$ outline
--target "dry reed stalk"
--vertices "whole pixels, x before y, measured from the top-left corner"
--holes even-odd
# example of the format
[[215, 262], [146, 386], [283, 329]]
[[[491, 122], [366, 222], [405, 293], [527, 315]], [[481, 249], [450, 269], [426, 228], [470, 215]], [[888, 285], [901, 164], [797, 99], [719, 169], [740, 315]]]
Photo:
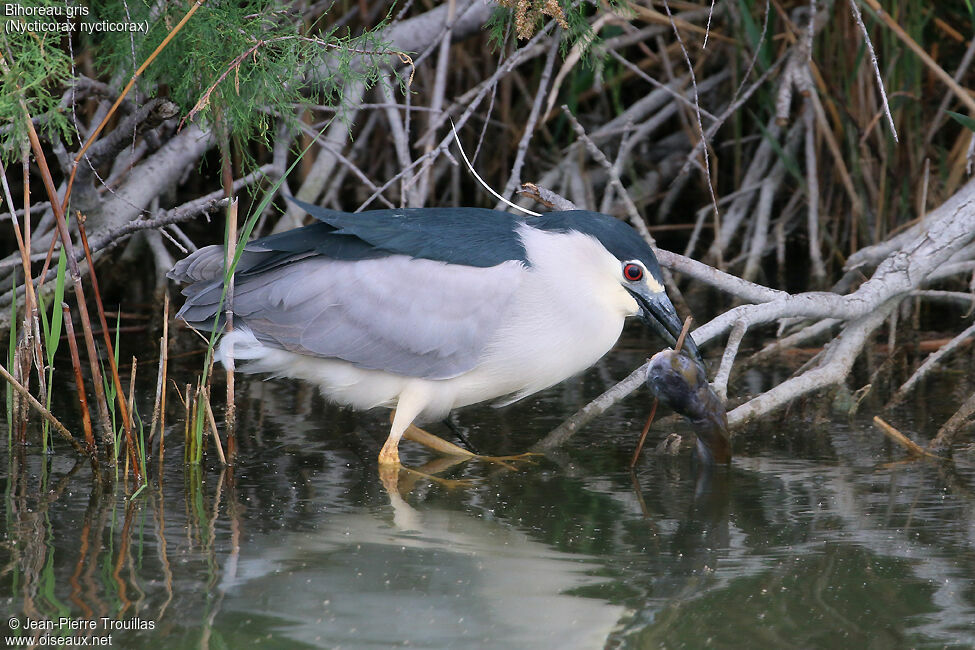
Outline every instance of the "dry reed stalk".
[[[128, 400], [128, 404], [133, 404], [137, 367], [137, 358], [133, 355], [132, 359], [129, 385]], [[138, 468], [140, 467], [137, 456], [137, 451], [134, 445], [134, 437], [131, 442], [127, 437], [127, 445], [130, 445], [130, 455], [132, 458], [134, 466]], [[140, 482], [137, 475], [137, 484]]]
[[878, 416], [873, 417], [874, 424], [889, 438], [903, 447], [913, 456], [919, 456], [935, 458], [941, 458], [929, 452], [915, 443], [897, 429]]
[[159, 449], [159, 458], [162, 462], [165, 421], [165, 408], [166, 378], [168, 362], [168, 340], [169, 298], [168, 291], [164, 294], [163, 332], [160, 340], [160, 356], [158, 366], [156, 390], [152, 419], [148, 441], [150, 445], [158, 432], [160, 436]]
[[192, 385], [188, 382], [185, 386], [184, 403], [185, 408], [184, 433], [184, 463], [188, 462], [190, 449], [191, 421], [191, 415], [193, 412], [193, 404], [195, 400], [192, 396]]
[[132, 417], [129, 407], [131, 401], [127, 402], [122, 386], [115, 358], [115, 353], [94, 268], [93, 261], [85, 227], [85, 216], [77, 211], [77, 224], [87, 263], [90, 271], [89, 275], [102, 332], [113, 382], [116, 392], [116, 397], [122, 417], [123, 426], [125, 433], [125, 437], [133, 465], [136, 469], [136, 483], [140, 482], [138, 465], [135, 461], [135, 452]]
[[[29, 409], [28, 405], [19, 399], [19, 395], [15, 392], [14, 396], [15, 404], [14, 408], [15, 412], [14, 422], [18, 429], [17, 438], [21, 446], [27, 447], [27, 432], [29, 417]], [[25, 390], [29, 390], [30, 368], [30, 360], [25, 353], [22, 342], [17, 345], [13, 361], [13, 369], [16, 378], [23, 381]]]
[[25, 343], [31, 350], [37, 373], [39, 390], [42, 402], [47, 402], [47, 390], [43, 359], [42, 340], [38, 316], [38, 305], [31, 276], [30, 250], [31, 244], [29, 166], [29, 148], [25, 147], [22, 153], [22, 165], [24, 169], [23, 192], [25, 201], [23, 235], [20, 229], [20, 225], [6, 177], [6, 171], [0, 161], [0, 182], [10, 214], [24, 273], [25, 303], [24, 319]]
[[183, 442], [183, 463], [190, 463], [192, 447], [191, 449], [191, 442], [194, 437], [193, 424], [193, 419], [196, 413], [196, 406], [197, 394], [193, 389], [193, 384], [186, 384], [186, 398], [184, 403], [186, 404], [186, 426], [185, 430], [186, 438]]
[[[24, 114], [29, 140], [46, 190], [50, 199], [60, 239], [64, 248], [72, 280], [72, 284], [79, 310], [96, 399], [98, 405], [103, 439], [106, 444], [106, 448], [110, 448], [114, 441], [102, 379], [97, 351], [94, 340], [79, 268], [63, 211], [57, 199], [57, 191], [41, 145], [25, 102], [21, 99], [21, 107]], [[0, 55], [0, 65], [4, 62]]]
[[[219, 435], [218, 430], [212, 410], [209, 395], [209, 391], [203, 390], [200, 398], [205, 399], [204, 404], [211, 432], [215, 441], [218, 454], [221, 464], [225, 466], [228, 464]], [[228, 445], [229, 448], [229, 440]]]
[[69, 347], [78, 395], [79, 404], [81, 411], [83, 428], [86, 445], [90, 454], [95, 454], [95, 444], [92, 429], [91, 420], [81, 368], [81, 364], [70, 309], [66, 303], [62, 303], [63, 319]]
[[651, 412], [644, 426], [636, 448], [630, 462], [629, 468], [632, 470], [636, 465], [638, 461], [656, 413], [660, 400], [655, 398], [652, 407]]
[[[234, 372], [232, 367], [227, 367], [226, 372], [226, 403], [225, 424], [227, 435], [227, 454], [232, 464], [236, 456], [235, 409], [235, 391]], [[230, 270], [236, 254], [238, 209], [238, 200], [228, 195], [230, 201], [227, 214], [227, 247], [226, 268]], [[225, 300], [225, 331], [229, 333], [233, 328], [233, 312], [232, 307], [234, 292], [234, 281], [232, 273], [227, 280], [227, 288]], [[224, 182], [228, 192], [232, 192], [233, 182], [232, 171], [228, 159], [224, 166]], [[221, 448], [221, 461], [226, 464]], [[227, 354], [232, 358], [233, 353], [231, 349]], [[209, 398], [207, 401], [209, 410]]]
[[881, 6], [877, 0], [861, 0], [875, 12], [878, 17], [895, 35], [901, 41], [918, 56], [921, 60], [955, 95], [958, 100], [965, 105], [970, 112], [975, 113], [975, 101], [969, 92], [957, 82], [922, 48], [913, 39]]

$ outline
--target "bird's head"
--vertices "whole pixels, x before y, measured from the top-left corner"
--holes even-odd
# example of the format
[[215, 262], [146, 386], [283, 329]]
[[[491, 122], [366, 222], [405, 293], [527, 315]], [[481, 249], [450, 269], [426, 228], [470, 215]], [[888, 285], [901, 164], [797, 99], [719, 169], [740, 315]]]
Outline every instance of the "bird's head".
[[[616, 261], [608, 267], [616, 281], [635, 302], [635, 307], [631, 314], [639, 319], [671, 346], [675, 346], [682, 329], [682, 322], [678, 317], [676, 311], [665, 290], [662, 271], [652, 249], [634, 229], [620, 220], [604, 214], [585, 211], [550, 213], [558, 215], [563, 228], [578, 231], [595, 238]], [[687, 335], [684, 341], [684, 348], [697, 359], [701, 361], [701, 355], [692, 337]], [[547, 215], [543, 215], [535, 223], [544, 220]]]
[[[621, 260], [621, 284], [626, 291], [630, 293], [637, 302], [638, 311], [635, 315], [673, 348], [682, 330], [682, 324], [671, 301], [665, 292], [661, 270], [648, 246], [647, 252], [648, 258]], [[703, 362], [693, 337], [689, 334], [685, 336], [683, 345], [696, 359]]]

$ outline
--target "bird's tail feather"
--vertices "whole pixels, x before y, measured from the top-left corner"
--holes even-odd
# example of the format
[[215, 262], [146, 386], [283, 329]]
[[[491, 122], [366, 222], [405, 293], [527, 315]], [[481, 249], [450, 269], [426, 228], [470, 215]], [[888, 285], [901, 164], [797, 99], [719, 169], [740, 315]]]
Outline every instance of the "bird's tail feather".
[[[234, 370], [236, 360], [249, 361], [260, 360], [265, 356], [266, 348], [248, 327], [238, 327], [222, 337], [214, 358], [228, 369]], [[246, 369], [247, 372], [254, 372], [259, 370]]]
[[222, 278], [224, 269], [224, 247], [220, 245], [212, 245], [201, 248], [175, 264], [166, 276], [182, 284], [189, 284], [204, 281], [211, 281]]

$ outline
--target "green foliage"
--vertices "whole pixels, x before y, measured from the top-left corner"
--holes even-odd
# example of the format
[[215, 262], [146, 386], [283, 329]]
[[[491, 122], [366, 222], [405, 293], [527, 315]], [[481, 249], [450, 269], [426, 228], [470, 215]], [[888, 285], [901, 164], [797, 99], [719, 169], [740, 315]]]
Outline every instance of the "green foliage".
[[[358, 79], [369, 85], [376, 77], [377, 62], [388, 56], [385, 47], [371, 34], [356, 38], [339, 35], [334, 30], [304, 35], [302, 17], [285, 2], [274, 0], [246, 0], [239, 2], [212, 2], [204, 3], [141, 76], [138, 87], [148, 96], [165, 95], [180, 106], [185, 116], [197, 121], [211, 122], [219, 118], [231, 136], [241, 142], [256, 139], [266, 142], [274, 118], [295, 119], [296, 107], [314, 101], [302, 92], [305, 73], [324, 69], [324, 101], [341, 100], [336, 94], [342, 83]], [[166, 3], [160, 12], [159, 2], [101, 0], [92, 3], [91, 21], [118, 20], [124, 15], [127, 22], [147, 22], [148, 34], [98, 32], [91, 36], [99, 54], [98, 64], [105, 73], [128, 79], [186, 14], [186, 3]]]
[[46, 306], [42, 294], [38, 294], [45, 345], [45, 351], [48, 365], [53, 367], [54, 357], [59, 346], [63, 321], [63, 313], [62, 304], [64, 297], [66, 274], [66, 257], [63, 247], [59, 253], [55, 290], [50, 320], [48, 319]]
[[[749, 44], [749, 48], [751, 52], [758, 51], [759, 72], [766, 70], [771, 64], [771, 44], [767, 36], [767, 27], [770, 16], [766, 15], [762, 28], [759, 27], [754, 18], [752, 12], [752, 8], [743, 0], [739, 0], [741, 18], [743, 27]], [[763, 40], [763, 32], [765, 32], [765, 37]]]
[[[561, 52], [564, 57], [575, 44], [580, 46], [584, 54], [589, 55], [592, 51], [593, 44], [597, 44], [599, 37], [590, 27], [590, 12], [588, 5], [582, 3], [576, 4], [566, 3], [565, 12], [565, 19], [568, 27], [564, 28], [560, 45]], [[619, 2], [610, 2], [610, 10], [619, 9]], [[589, 56], [587, 62], [591, 64], [593, 60]]]
[[496, 6], [485, 25], [485, 29], [488, 35], [488, 42], [493, 51], [498, 51], [502, 49], [507, 41], [509, 30], [513, 22], [513, 10], [504, 7]]
[[952, 118], [958, 122], [971, 131], [975, 132], [975, 120], [968, 116], [952, 111], [946, 111]]
[[[63, 310], [62, 306], [66, 280], [66, 256], [63, 246], [59, 253], [54, 295], [50, 320], [47, 316], [47, 310], [42, 293], [37, 295], [44, 339], [44, 348], [47, 364], [47, 384], [48, 388], [46, 408], [50, 411], [51, 405], [54, 365], [54, 360], [60, 341], [63, 322]], [[42, 447], [46, 447], [50, 423], [44, 419], [42, 434]]]
[[[205, 2], [140, 77], [138, 87], [145, 96], [165, 95], [182, 108], [184, 116], [210, 123], [217, 115], [236, 141], [266, 140], [273, 121], [279, 117], [294, 121], [299, 106], [322, 102], [341, 104], [341, 86], [356, 79], [369, 86], [377, 79], [377, 69], [391, 54], [372, 32], [358, 37], [314, 26], [306, 31], [301, 14], [283, 0], [247, 0], [232, 2]], [[64, 14], [65, 6], [61, 0], [35, 0], [22, 6], [52, 8], [56, 15], [4, 16], [0, 37], [0, 50], [4, 64], [0, 69], [0, 155], [6, 163], [17, 157], [27, 132], [22, 101], [45, 137], [69, 139], [75, 135], [65, 108], [58, 106], [74, 75], [66, 31], [40, 30], [38, 24], [74, 29], [75, 48], [95, 47], [97, 68], [119, 90], [185, 15], [189, 5], [175, 2], [157, 3], [146, 0], [94, 0], [87, 8], [88, 14], [71, 19]], [[313, 98], [302, 93], [304, 76], [314, 69], [321, 95]], [[146, 27], [129, 31], [112, 31], [99, 26], [106, 24]]]
[[798, 161], [795, 156], [786, 150], [783, 146], [780, 140], [766, 129], [761, 120], [756, 119], [755, 124], [760, 131], [763, 138], [765, 139], [782, 162], [787, 172], [791, 175], [804, 190], [806, 185], [805, 177]]
[[[20, 143], [25, 141], [27, 133], [23, 102], [32, 118], [37, 119], [37, 130], [50, 137], [59, 136], [66, 139], [71, 137], [73, 130], [63, 109], [59, 108], [62, 92], [72, 75], [71, 57], [62, 48], [64, 32], [54, 31], [22, 32], [16, 28], [36, 21], [47, 25], [66, 25], [66, 19], [60, 17], [8, 16], [4, 14], [0, 20], [0, 52], [3, 62], [0, 66], [0, 155], [5, 164], [20, 156]], [[34, 8], [46, 8], [63, 9], [63, 0], [32, 0], [24, 5]]]
[[[113, 456], [113, 464], [115, 468], [115, 479], [118, 480], [119, 463], [118, 459], [123, 437], [124, 428], [119, 426], [117, 422], [116, 401], [117, 392], [115, 384], [111, 377], [110, 372], [106, 368], [104, 363], [100, 361], [101, 365], [102, 384], [106, 402], [109, 408], [110, 422], [114, 436], [112, 452]], [[116, 317], [114, 349], [113, 347], [115, 365], [117, 369], [119, 363], [120, 321], [120, 310]]]

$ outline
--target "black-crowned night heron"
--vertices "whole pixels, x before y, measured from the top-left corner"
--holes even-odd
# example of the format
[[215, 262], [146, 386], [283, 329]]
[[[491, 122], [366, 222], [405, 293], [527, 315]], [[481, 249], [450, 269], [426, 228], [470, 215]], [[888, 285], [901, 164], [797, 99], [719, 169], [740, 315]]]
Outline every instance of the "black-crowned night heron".
[[[399, 464], [398, 443], [411, 423], [442, 419], [452, 409], [502, 397], [504, 405], [553, 385], [588, 368], [615, 345], [627, 316], [636, 316], [673, 346], [682, 326], [664, 289], [661, 272], [652, 250], [630, 226], [608, 215], [585, 211], [554, 212], [527, 218], [493, 210], [472, 208], [393, 209], [348, 214], [295, 201], [319, 223], [249, 242], [236, 270], [233, 300], [234, 330], [222, 338], [217, 357], [229, 366], [244, 360], [241, 371], [292, 377], [316, 383], [329, 400], [363, 410], [381, 406], [395, 408], [390, 433], [379, 455], [379, 464]], [[224, 247], [209, 245], [178, 263], [169, 276], [185, 283], [186, 302], [177, 315], [199, 330], [222, 326], [222, 315], [216, 314], [223, 290]], [[684, 346], [697, 356], [695, 343], [688, 336]]]

